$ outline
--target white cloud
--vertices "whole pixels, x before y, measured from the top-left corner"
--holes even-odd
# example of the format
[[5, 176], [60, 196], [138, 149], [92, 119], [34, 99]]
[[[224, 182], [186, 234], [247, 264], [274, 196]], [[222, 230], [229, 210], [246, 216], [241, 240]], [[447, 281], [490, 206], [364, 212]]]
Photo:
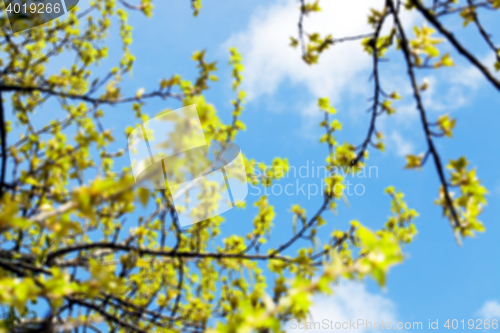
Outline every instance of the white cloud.
[[[224, 44], [224, 50], [229, 46], [237, 46], [243, 54], [245, 69], [243, 85], [248, 94], [249, 101], [265, 96], [272, 96], [265, 101], [268, 108], [274, 110], [298, 109], [303, 121], [295, 133], [303, 138], [316, 140], [319, 136], [318, 131], [314, 130], [321, 119], [316, 103], [317, 97], [329, 97], [333, 105], [338, 107], [342, 100], [342, 114], [346, 114], [364, 131], [369, 118], [365, 112], [368, 105], [367, 100], [373, 93], [373, 82], [368, 81], [372, 68], [372, 59], [362, 48], [359, 41], [346, 42], [335, 45], [321, 55], [319, 64], [308, 66], [302, 61], [300, 48], [294, 49], [289, 46], [290, 36], [296, 37], [299, 14], [299, 0], [276, 0], [254, 12], [246, 29], [232, 35]], [[377, 130], [381, 130], [388, 138], [388, 148], [400, 155], [405, 155], [414, 151], [411, 135], [421, 130], [419, 113], [416, 109], [404, 62], [399, 52], [391, 56], [391, 62], [380, 64], [383, 88], [388, 93], [398, 89], [404, 100], [396, 104], [397, 114], [391, 117], [380, 117], [377, 121]], [[478, 90], [485, 80], [477, 69], [466, 63], [454, 68], [429, 72], [430, 88], [422, 94], [427, 111], [441, 114], [462, 108], [472, 102]], [[373, 31], [366, 21], [370, 8], [383, 8], [384, 0], [361, 0], [351, 1], [330, 0], [319, 2], [323, 10], [304, 19], [305, 32], [318, 32], [323, 36], [330, 33], [335, 38], [364, 34]], [[402, 21], [409, 37], [413, 38], [411, 27], [422, 20], [415, 12], [402, 11]], [[272, 97], [277, 91], [284, 88], [293, 88], [292, 92], [302, 89], [300, 93], [278, 100]], [[383, 30], [387, 32], [393, 22], [389, 20]], [[491, 65], [493, 60], [491, 56], [483, 61]], [[397, 133], [391, 130], [394, 126], [398, 127]], [[455, 53], [453, 56], [459, 59], [460, 55]], [[429, 116], [435, 120], [437, 114]]]
[[[372, 83], [367, 81], [373, 61], [363, 50], [359, 41], [346, 42], [335, 45], [321, 55], [318, 65], [308, 66], [301, 59], [300, 48], [294, 49], [289, 46], [289, 36], [296, 37], [299, 14], [299, 0], [276, 0], [274, 3], [261, 7], [253, 13], [249, 25], [245, 31], [233, 34], [225, 43], [225, 48], [230, 45], [238, 46], [243, 53], [245, 66], [245, 79], [244, 84], [250, 101], [262, 95], [273, 95], [281, 85], [285, 82], [297, 87], [304, 87], [314, 98], [328, 96], [334, 104], [338, 103], [341, 97], [347, 97], [351, 101], [360, 100], [360, 96], [371, 97]], [[383, 8], [384, 0], [362, 0], [350, 1], [330, 0], [321, 2], [322, 12], [312, 14], [304, 20], [305, 32], [319, 32], [322, 36], [332, 33], [334, 38], [364, 34], [373, 31], [366, 21], [370, 8]], [[442, 111], [457, 109], [468, 104], [484, 79], [479, 71], [471, 65], [467, 64], [445, 72], [439, 71], [429, 77], [430, 89], [423, 94], [426, 106], [429, 110]], [[410, 86], [402, 82], [407, 81], [406, 66], [393, 68], [382, 65], [387, 69], [383, 71], [385, 89], [398, 89], [404, 84], [402, 94], [407, 97], [412, 97]], [[402, 20], [409, 36], [413, 37], [410, 27], [417, 23], [418, 17], [415, 12], [402, 11]], [[494, 56], [490, 55], [481, 60], [489, 66], [493, 64]], [[304, 118], [317, 113], [301, 112]], [[389, 22], [383, 29], [386, 33], [393, 22]], [[414, 118], [417, 112], [412, 112], [410, 118]], [[414, 109], [413, 102], [412, 107], [403, 109]], [[461, 55], [454, 54], [458, 59]]]
[[482, 319], [500, 319], [500, 304], [496, 301], [488, 301], [484, 303], [484, 304], [481, 308], [481, 309], [477, 311], [477, 315]]
[[[342, 332], [355, 331], [359, 333], [380, 331], [374, 328], [376, 322], [384, 321], [384, 323], [390, 322], [395, 326], [398, 322], [396, 314], [396, 308], [394, 303], [389, 299], [383, 296], [371, 293], [366, 290], [366, 286], [358, 282], [344, 281], [334, 288], [334, 294], [330, 296], [317, 297], [311, 309], [311, 315], [307, 322], [318, 322], [321, 324], [314, 329], [307, 330], [309, 332], [324, 332], [326, 328], [321, 326], [328, 322], [328, 325], [332, 325], [331, 320], [334, 326], [336, 322], [342, 323], [356, 322], [358, 318], [365, 322], [356, 329], [329, 329], [329, 331], [338, 331]], [[288, 332], [306, 331], [299, 329], [298, 322], [291, 321], [285, 325]], [[372, 323], [373, 330], [366, 326], [367, 321]], [[293, 329], [293, 325], [298, 326]]]
[[[336, 45], [323, 53], [317, 65], [309, 66], [302, 61], [299, 48], [293, 50], [289, 45], [289, 36], [297, 36], [297, 24], [299, 16], [299, 3], [295, 0], [280, 0], [255, 12], [247, 30], [231, 36], [226, 45], [237, 45], [244, 53], [246, 87], [250, 99], [254, 99], [261, 95], [272, 95], [284, 81], [296, 85], [303, 85], [314, 97], [329, 96], [335, 104], [343, 94], [363, 93], [370, 84], [367, 79], [371, 65], [371, 57], [363, 51], [359, 41], [346, 42]], [[305, 32], [318, 32], [323, 35], [332, 34], [334, 38], [364, 34], [372, 31], [367, 22], [367, 17], [370, 8], [382, 8], [384, 2], [380, 0], [341, 1], [321, 1], [322, 12], [312, 14], [304, 20]]]
[[412, 154], [414, 150], [414, 147], [412, 143], [400, 135], [400, 133], [393, 131], [389, 137], [388, 135], [388, 143], [389, 149], [394, 150], [395, 153], [400, 156], [405, 156], [409, 154]]
[[[316, 101], [318, 97], [329, 97], [334, 106], [338, 106], [341, 100], [350, 102], [343, 106], [342, 113], [347, 114], [354, 119], [365, 115], [366, 99], [373, 94], [373, 83], [368, 80], [372, 67], [372, 58], [363, 50], [359, 40], [336, 44], [321, 55], [318, 64], [309, 66], [302, 61], [300, 48], [294, 49], [289, 46], [291, 36], [297, 37], [297, 25], [300, 13], [298, 0], [277, 0], [260, 8], [253, 13], [248, 26], [244, 31], [233, 34], [223, 45], [225, 50], [230, 46], [237, 46], [243, 54], [245, 69], [243, 87], [247, 92], [248, 101], [264, 96], [272, 96], [265, 100], [268, 108], [274, 110], [283, 109], [282, 103], [287, 110], [298, 109], [302, 119], [302, 123], [296, 134], [303, 138], [314, 140], [319, 139], [316, 129], [322, 115], [318, 109]], [[323, 36], [330, 34], [335, 38], [365, 34], [373, 31], [366, 21], [370, 8], [383, 8], [384, 0], [361, 0], [351, 1], [329, 0], [320, 2], [322, 12], [312, 14], [304, 20], [305, 32], [318, 32]], [[279, 102], [271, 97], [282, 87], [291, 87], [296, 90], [301, 88], [305, 93], [303, 99], [295, 95]], [[405, 12], [403, 13], [405, 25], [409, 27], [417, 16], [412, 12]], [[392, 20], [383, 28], [383, 33], [388, 33]]]
[[457, 67], [452, 69], [451, 73], [447, 71], [443, 74], [440, 73], [427, 78], [429, 82], [429, 89], [423, 93], [425, 107], [431, 111], [444, 112], [459, 109], [471, 103], [480, 85], [484, 82], [484, 78], [480, 72], [472, 65], [467, 65]]

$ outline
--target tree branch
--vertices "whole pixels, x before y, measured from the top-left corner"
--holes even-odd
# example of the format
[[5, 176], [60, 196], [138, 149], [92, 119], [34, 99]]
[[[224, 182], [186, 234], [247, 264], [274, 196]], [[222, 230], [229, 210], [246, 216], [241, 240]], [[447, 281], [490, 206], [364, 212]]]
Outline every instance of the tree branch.
[[179, 94], [174, 94], [169, 92], [155, 91], [150, 93], [144, 94], [140, 97], [130, 97], [118, 99], [111, 99], [95, 98], [91, 97], [87, 94], [79, 95], [81, 94], [74, 94], [62, 92], [59, 92], [49, 88], [39, 87], [27, 87], [8, 85], [2, 85], [0, 88], [5, 91], [12, 91], [27, 92], [38, 91], [52, 95], [61, 97], [66, 98], [74, 99], [96, 104], [111, 104], [109, 105], [124, 103], [134, 102], [149, 98], [155, 97], [168, 98], [168, 97], [175, 98], [180, 100], [182, 96]]
[[457, 228], [461, 228], [461, 224], [450, 195], [441, 160], [433, 142], [431, 133], [420, 93], [420, 89], [417, 83], [411, 59], [411, 52], [409, 48], [409, 43], [398, 15], [394, 9], [393, 1], [391, 0], [390, 3], [398, 30], [401, 38], [401, 45], [405, 58], [415, 98], [420, 115], [423, 128], [426, 138], [429, 150], [430, 153], [433, 157], [444, 194], [446, 203], [451, 213], [454, 223]]
[[216, 253], [204, 252], [206, 253], [192, 252], [162, 251], [142, 248], [121, 244], [105, 242], [97, 242], [95, 243], [91, 243], [69, 246], [55, 251], [48, 254], [46, 262], [50, 264], [55, 258], [74, 252], [95, 249], [112, 249], [120, 251], [135, 252], [141, 255], [152, 255], [168, 257], [183, 258], [192, 258], [194, 259], [201, 258], [226, 259], [231, 258], [247, 260], [262, 260], [275, 259], [287, 262], [292, 262], [294, 259], [272, 255], [248, 255], [225, 253]]
[[375, 130], [375, 124], [377, 115], [377, 111], [379, 103], [380, 87], [380, 83], [378, 69], [378, 50], [377, 43], [383, 24], [388, 14], [389, 13], [385, 13], [378, 23], [372, 41], [373, 72], [374, 84], [374, 99], [372, 109], [372, 115], [368, 132], [366, 138], [362, 144], [361, 150], [360, 150], [355, 159], [351, 161], [351, 165], [356, 165], [362, 159], [373, 134]]
[[97, 312], [106, 319], [117, 324], [125, 329], [132, 330], [132, 332], [149, 333], [144, 330], [133, 324], [131, 324], [99, 308], [98, 306], [83, 300], [76, 298], [67, 296], [66, 298], [71, 301], [87, 308], [93, 310]]
[[5, 184], [6, 169], [7, 157], [7, 150], [6, 137], [7, 139], [6, 131], [6, 127], [2, 95], [2, 90], [0, 87], [0, 132], [1, 148], [1, 152], [2, 160], [0, 170], [0, 200], [3, 195], [3, 191]]
[[471, 53], [456, 39], [454, 35], [441, 24], [435, 15], [434, 15], [428, 10], [424, 6], [419, 0], [411, 0], [412, 4], [416, 6], [416, 7], [422, 14], [441, 34], [445, 36], [450, 43], [455, 47], [457, 51], [470, 61], [474, 66], [480, 70], [487, 79], [489, 81], [500, 91], [500, 80], [494, 77], [492, 73]]

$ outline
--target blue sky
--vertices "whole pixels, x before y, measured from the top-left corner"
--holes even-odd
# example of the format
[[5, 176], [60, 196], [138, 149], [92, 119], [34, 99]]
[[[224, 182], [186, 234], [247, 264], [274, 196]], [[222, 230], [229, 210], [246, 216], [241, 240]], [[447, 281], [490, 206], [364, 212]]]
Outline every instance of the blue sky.
[[[341, 285], [338, 297], [318, 299], [317, 315], [348, 318], [366, 315], [386, 315], [402, 321], [421, 321], [427, 323], [429, 319], [468, 319], [496, 315], [491, 302], [487, 308], [491, 310], [480, 312], [488, 301], [500, 302], [499, 227], [500, 176], [497, 166], [500, 149], [497, 145], [499, 96], [469, 64], [452, 52], [458, 66], [450, 69], [420, 73], [419, 79], [428, 78], [431, 88], [424, 95], [430, 119], [449, 113], [458, 120], [453, 139], [436, 140], [444, 161], [466, 155], [478, 169], [478, 174], [490, 192], [488, 206], [482, 217], [488, 232], [468, 241], [460, 248], [454, 241], [450, 227], [433, 201], [437, 197], [438, 178], [431, 162], [421, 172], [404, 170], [405, 161], [402, 154], [423, 152], [426, 148], [420, 122], [409, 93], [406, 74], [400, 54], [390, 53], [391, 62], [382, 65], [384, 88], [388, 91], [398, 89], [404, 98], [398, 106], [398, 113], [390, 119], [382, 119], [379, 128], [387, 137], [387, 153], [372, 152], [367, 165], [378, 166], [379, 177], [352, 181], [365, 185], [365, 195], [349, 197], [350, 208], [340, 203], [338, 215], [328, 214], [329, 225], [323, 229], [327, 234], [333, 226], [342, 228], [353, 218], [373, 228], [379, 228], [389, 213], [389, 199], [382, 194], [384, 187], [393, 185], [405, 193], [408, 204], [420, 213], [417, 223], [419, 234], [414, 243], [406, 248], [408, 258], [404, 264], [391, 271], [386, 290], [382, 291], [370, 281], [364, 286]], [[246, 87], [250, 100], [242, 117], [249, 129], [238, 136], [236, 141], [249, 157], [268, 162], [275, 156], [288, 157], [291, 164], [298, 168], [309, 163], [321, 164], [325, 155], [325, 147], [317, 143], [322, 131], [317, 125], [321, 116], [315, 106], [317, 97], [329, 97], [339, 111], [338, 116], [345, 125], [337, 140], [360, 144], [366, 134], [369, 118], [365, 112], [373, 85], [368, 80], [370, 72], [370, 58], [362, 53], [358, 42], [333, 48], [327, 51], [316, 68], [302, 65], [298, 51], [287, 47], [287, 37], [296, 34], [297, 4], [292, 1], [223, 1], [206, 1], [198, 18], [191, 18], [188, 6], [181, 2], [157, 3], [153, 20], [133, 16], [135, 40], [132, 48], [138, 59], [134, 72], [134, 87], [155, 79], [159, 75], [177, 73], [192, 75], [193, 67], [189, 57], [194, 50], [207, 48], [208, 57], [219, 61], [220, 82], [214, 84], [207, 96], [226, 120], [229, 116], [232, 94], [226, 66], [228, 46], [236, 45], [242, 50], [245, 66]], [[365, 24], [370, 2], [364, 0], [351, 5], [336, 1], [323, 1], [325, 11], [317, 16], [317, 22], [306, 20], [306, 30], [331, 32], [337, 37], [369, 31]], [[275, 232], [285, 236], [291, 233], [290, 205], [299, 202], [312, 214], [321, 203], [321, 196], [281, 196], [269, 197], [276, 206]], [[245, 212], [231, 211], [224, 214], [228, 222], [222, 228], [227, 233], [247, 229], [255, 212], [249, 204]], [[470, 26], [460, 37], [483, 59], [491, 64], [487, 51]], [[499, 23], [486, 16], [486, 21], [492, 31], [498, 30]], [[407, 27], [420, 21], [418, 17], [407, 15]], [[463, 30], [459, 20], [448, 20], [453, 29]], [[295, 180], [284, 179], [283, 186]], [[443, 50], [450, 50], [449, 46], [443, 44]], [[250, 202], [257, 197], [248, 196]]]
[[[333, 228], [345, 228], [350, 220], [356, 219], [372, 228], [380, 228], [389, 214], [389, 199], [382, 191], [391, 184], [405, 193], [408, 205], [421, 213], [416, 222], [419, 233], [413, 244], [405, 249], [408, 259], [390, 272], [387, 289], [382, 290], [370, 281], [363, 285], [341, 283], [337, 296], [318, 299], [312, 316], [328, 318], [386, 317], [400, 321], [422, 321], [425, 328], [428, 320], [465, 319], [500, 316], [500, 245], [499, 241], [500, 191], [498, 131], [500, 96], [468, 63], [452, 52], [457, 67], [419, 73], [419, 80], [428, 79], [430, 87], [424, 96], [431, 120], [447, 112], [458, 119], [453, 138], [437, 139], [437, 145], [444, 161], [466, 155], [489, 191], [488, 205], [482, 216], [487, 232], [465, 242], [461, 248], [457, 246], [447, 219], [442, 218], [440, 208], [433, 204], [439, 186], [436, 172], [430, 160], [422, 171], [404, 171], [404, 154], [425, 152], [425, 144], [420, 122], [412, 100], [401, 54], [392, 52], [390, 62], [382, 64], [382, 83], [386, 91], [398, 89], [404, 98], [397, 106], [398, 113], [390, 118], [381, 117], [378, 127], [386, 136], [387, 151], [383, 153], [371, 150], [367, 165], [377, 167], [378, 177], [351, 180], [364, 186], [365, 194], [348, 196], [349, 206], [340, 203], [337, 215], [327, 214], [328, 226], [323, 228], [325, 240]], [[248, 131], [239, 134], [236, 142], [247, 156], [268, 163], [276, 156], [287, 157], [292, 166], [321, 165], [326, 155], [325, 147], [317, 142], [322, 132], [318, 125], [321, 115], [316, 107], [317, 97], [329, 97], [338, 111], [338, 117], [343, 123], [343, 131], [336, 136], [339, 142], [361, 143], [368, 129], [369, 115], [365, 111], [370, 105], [366, 98], [372, 97], [372, 83], [368, 79], [370, 72], [370, 57], [362, 52], [359, 42], [339, 45], [327, 51], [316, 67], [309, 67], [301, 62], [299, 52], [288, 47], [288, 36], [295, 35], [298, 16], [298, 2], [290, 0], [205, 1], [199, 17], [193, 18], [188, 1], [156, 1], [153, 18], [149, 19], [138, 13], [130, 13], [134, 39], [131, 52], [137, 57], [132, 76], [124, 81], [125, 91], [133, 95], [138, 88], [155, 89], [160, 79], [176, 73], [193, 80], [197, 71], [190, 57], [195, 50], [207, 49], [208, 60], [218, 60], [220, 82], [212, 83], [206, 97], [217, 109], [223, 119], [230, 120], [232, 107], [229, 101], [234, 98], [227, 63], [229, 46], [239, 46], [246, 66], [244, 88], [249, 92], [249, 99], [242, 117]], [[324, 11], [314, 20], [306, 19], [306, 30], [328, 32], [337, 37], [367, 32], [366, 18], [369, 6], [380, 7], [381, 1], [357, 1], [323, 0]], [[313, 196], [269, 196], [277, 213], [274, 232], [275, 244], [292, 233], [290, 206], [299, 202], [311, 215], [322, 203], [320, 194]], [[249, 230], [256, 211], [251, 204], [257, 197], [250, 194], [246, 210], [233, 210], [223, 214], [227, 222], [222, 226], [224, 234]], [[105, 122], [116, 130], [117, 146], [124, 147], [127, 139], [121, 134], [126, 126], [134, 126], [135, 122], [128, 106], [109, 108]], [[491, 67], [492, 59], [473, 28], [462, 29], [460, 20], [447, 20], [453, 30], [461, 31], [460, 39]], [[177, 101], [149, 101], [144, 109], [152, 116], [163, 109], [180, 107]], [[110, 59], [100, 65], [104, 69], [113, 64], [121, 51], [116, 37], [110, 39]], [[499, 31], [500, 22], [491, 15], [484, 18], [491, 32]], [[421, 23], [417, 15], [405, 15], [406, 27]], [[312, 179], [299, 179], [306, 186], [318, 182]], [[282, 187], [297, 180], [289, 178], [281, 181]], [[443, 44], [442, 50], [452, 50]], [[85, 9], [85, 0], [79, 5]]]

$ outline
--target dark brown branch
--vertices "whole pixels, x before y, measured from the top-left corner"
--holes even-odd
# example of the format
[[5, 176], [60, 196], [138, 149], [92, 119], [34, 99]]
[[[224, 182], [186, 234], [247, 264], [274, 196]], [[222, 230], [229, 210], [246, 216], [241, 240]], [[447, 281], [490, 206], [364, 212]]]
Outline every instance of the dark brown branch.
[[133, 332], [146, 333], [148, 332], [133, 324], [131, 324], [103, 310], [98, 306], [86, 301], [77, 298], [71, 297], [65, 297], [69, 300], [75, 303], [92, 310], [97, 312], [107, 320], [116, 324], [128, 330], [130, 330]]
[[[451, 14], [459, 12], [467, 8], [469, 6], [459, 6], [461, 7], [447, 8], [441, 11], [436, 12], [436, 15], [437, 17]], [[490, 2], [486, 1], [475, 4], [474, 6], [480, 8], [478, 7], [482, 7], [488, 9], [493, 9], [491, 6]]]
[[122, 244], [118, 244], [106, 242], [98, 242], [94, 243], [82, 244], [59, 249], [47, 255], [47, 263], [51, 263], [56, 258], [74, 252], [95, 249], [112, 249], [120, 251], [135, 252], [141, 255], [152, 255], [177, 258], [188, 258], [199, 259], [204, 258], [223, 259], [232, 258], [246, 260], [264, 260], [275, 259], [287, 262], [292, 262], [292, 258], [283, 257], [272, 255], [245, 255], [226, 253], [206, 253], [188, 252], [166, 251], [161, 251], [136, 247]]
[[300, 13], [298, 25], [299, 36], [299, 40], [301, 45], [302, 55], [304, 58], [306, 55], [306, 48], [304, 38], [303, 23], [303, 19], [306, 13], [305, 10], [305, 4], [304, 0], [300, 0], [301, 2]]
[[452, 216], [454, 223], [457, 228], [461, 228], [461, 224], [450, 195], [441, 160], [433, 141], [432, 136], [420, 93], [420, 89], [418, 85], [412, 64], [411, 57], [411, 53], [408, 40], [403, 27], [396, 12], [395, 12], [392, 0], [390, 0], [390, 5], [392, 9], [394, 17], [401, 39], [401, 47], [403, 51], [409, 74], [414, 95], [421, 118], [423, 128], [428, 146], [429, 152], [433, 157], [434, 161], [445, 197], [446, 204]]
[[2, 161], [1, 165], [0, 178], [0, 200], [3, 195], [3, 191], [5, 184], [6, 169], [7, 157], [7, 147], [6, 138], [7, 140], [6, 127], [5, 118], [3, 105], [2, 94], [2, 90], [0, 87], [0, 129], [1, 151]]
[[368, 133], [363, 143], [359, 152], [356, 157], [350, 164], [355, 165], [362, 159], [364, 155], [368, 145], [371, 141], [372, 136], [375, 131], [375, 124], [377, 115], [377, 111], [379, 103], [380, 89], [380, 82], [378, 68], [378, 50], [377, 43], [384, 21], [387, 16], [387, 12], [380, 20], [377, 25], [373, 38], [371, 39], [372, 47], [373, 67], [374, 89], [374, 99], [372, 109], [372, 115], [369, 128]]
[[292, 245], [293, 244], [300, 238], [301, 238], [305, 231], [309, 229], [317, 220], [326, 209], [328, 206], [329, 201], [330, 203], [330, 198], [325, 196], [324, 202], [318, 211], [299, 232], [295, 235], [288, 241], [277, 249], [272, 252], [271, 253], [268, 257], [277, 258], [281, 258], [276, 256], [278, 254], [282, 252]]
[[479, 31], [479, 32], [483, 38], [492, 50], [494, 51], [498, 59], [500, 56], [496, 53], [498, 52], [497, 48], [494, 44], [489, 33], [486, 32], [486, 31], [479, 20], [478, 16], [476, 12], [475, 7], [477, 5], [474, 5], [472, 0], [467, 0], [474, 21]]
[[142, 95], [141, 98], [135, 97], [130, 97], [113, 100], [111, 99], [95, 98], [91, 97], [87, 94], [79, 95], [81, 94], [74, 94], [62, 92], [59, 92], [49, 88], [37, 87], [25, 87], [19, 86], [5, 85], [0, 87], [1, 90], [8, 91], [29, 92], [38, 91], [50, 94], [51, 95], [66, 98], [80, 100], [91, 103], [96, 104], [116, 104], [133, 102], [154, 97], [160, 97], [164, 99], [169, 97], [179, 99], [181, 99], [181, 95], [168, 92], [155, 91], [147, 94]]
[[[180, 302], [182, 295], [182, 291], [184, 280], [184, 266], [183, 268], [184, 263], [182, 259], [183, 258], [179, 258], [179, 262], [178, 281], [177, 290], [178, 292], [175, 301], [174, 306], [171, 312], [171, 318], [176, 318], [175, 317], [177, 312], [180, 304]], [[173, 319], [170, 320], [170, 325], [172, 325], [174, 321]]]
[[132, 5], [127, 2], [123, 0], [119, 0], [126, 8], [134, 10], [141, 10], [142, 8], [142, 6], [140, 5], [135, 5], [137, 6]]
[[441, 24], [435, 15], [430, 12], [419, 0], [410, 0], [422, 14], [441, 34], [445, 36], [448, 41], [454, 46], [456, 50], [471, 62], [474, 66], [480, 70], [487, 79], [489, 81], [493, 84], [493, 86], [500, 90], [500, 80], [494, 77], [492, 73], [471, 53], [456, 39], [454, 35]]

